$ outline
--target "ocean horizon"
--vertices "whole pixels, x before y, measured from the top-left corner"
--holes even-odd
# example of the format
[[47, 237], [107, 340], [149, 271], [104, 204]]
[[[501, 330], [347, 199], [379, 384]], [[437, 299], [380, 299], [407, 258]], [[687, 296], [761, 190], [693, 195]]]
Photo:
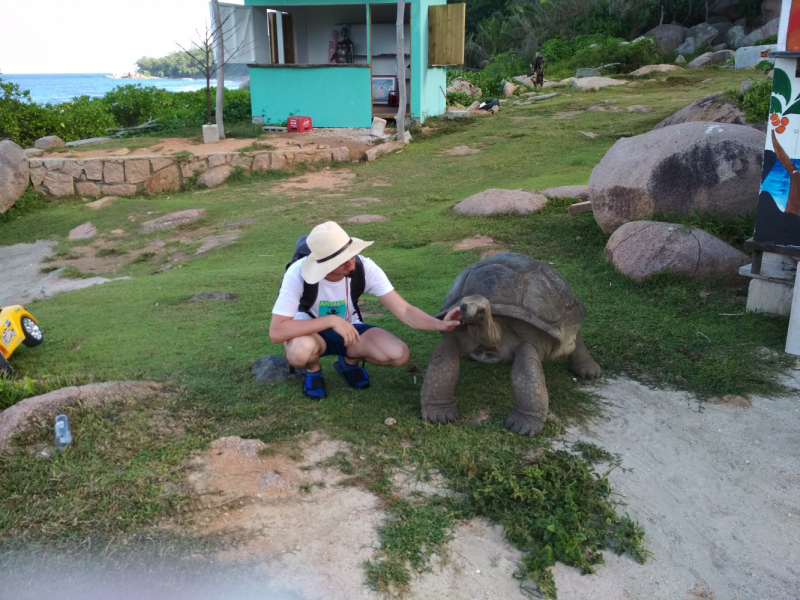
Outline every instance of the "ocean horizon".
[[[55, 104], [69, 101], [76, 97], [82, 96], [99, 97], [119, 86], [134, 84], [165, 89], [172, 92], [194, 91], [205, 87], [205, 79], [162, 79], [158, 78], [144, 79], [112, 78], [113, 73], [27, 74], [0, 73], [0, 78], [4, 82], [18, 84], [21, 89], [30, 91], [31, 99], [38, 104]], [[237, 89], [241, 81], [237, 80], [225, 80], [225, 89]], [[213, 79], [211, 85], [216, 85]]]

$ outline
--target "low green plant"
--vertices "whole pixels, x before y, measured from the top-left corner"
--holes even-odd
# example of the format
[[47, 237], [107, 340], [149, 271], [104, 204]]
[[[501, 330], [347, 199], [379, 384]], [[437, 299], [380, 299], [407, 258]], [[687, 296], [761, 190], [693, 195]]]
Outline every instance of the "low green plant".
[[27, 398], [46, 393], [64, 387], [74, 385], [79, 385], [78, 380], [58, 377], [35, 380], [26, 376], [21, 380], [11, 380], [0, 378], [0, 411], [1, 411]]
[[77, 267], [73, 265], [65, 267], [64, 271], [61, 273], [61, 277], [73, 279], [80, 279], [90, 277], [90, 275], [83, 272]]
[[70, 141], [102, 136], [106, 134], [108, 129], [114, 127], [116, 123], [113, 116], [108, 110], [107, 104], [101, 99], [85, 95], [71, 99], [71, 101], [58, 104], [52, 107], [57, 125], [56, 130], [59, 136], [66, 141]]
[[772, 34], [762, 38], [758, 39], [752, 44], [753, 46], [777, 44], [778, 40], [777, 34]]
[[773, 69], [774, 65], [770, 61], [766, 60], [762, 60], [755, 66], [755, 70], [760, 71], [767, 72]]
[[747, 122], [753, 122], [766, 123], [769, 117], [770, 103], [772, 88], [772, 82], [768, 80], [763, 82], [754, 83], [743, 93], [741, 104], [746, 116]]
[[526, 467], [513, 468], [508, 465], [487, 466], [471, 479], [469, 501], [473, 510], [503, 524], [505, 537], [516, 547], [526, 552], [516, 575], [521, 579], [533, 581], [545, 598], [556, 598], [556, 590], [551, 568], [558, 561], [581, 569], [582, 573], [594, 573], [594, 566], [603, 562], [600, 550], [611, 549], [620, 554], [627, 552], [642, 564], [652, 554], [643, 546], [644, 530], [627, 516], [618, 516], [614, 509], [619, 504], [610, 500], [611, 490], [606, 473], [601, 475], [594, 474], [585, 461], [564, 451], [546, 451]]
[[22, 90], [19, 85], [10, 82], [4, 83], [0, 78], [0, 139], [8, 138], [24, 148], [33, 146], [36, 139], [53, 133], [55, 119], [52, 111], [33, 102], [29, 90]]

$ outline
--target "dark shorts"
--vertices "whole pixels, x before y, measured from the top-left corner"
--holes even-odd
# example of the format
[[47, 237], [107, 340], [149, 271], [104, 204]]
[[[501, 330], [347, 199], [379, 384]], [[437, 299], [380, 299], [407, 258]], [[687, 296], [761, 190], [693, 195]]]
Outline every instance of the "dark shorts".
[[[326, 346], [325, 351], [321, 356], [339, 355], [346, 356], [346, 346], [342, 337], [332, 329], [326, 329], [317, 333], [324, 339]], [[360, 335], [375, 326], [362, 323], [352, 324]]]

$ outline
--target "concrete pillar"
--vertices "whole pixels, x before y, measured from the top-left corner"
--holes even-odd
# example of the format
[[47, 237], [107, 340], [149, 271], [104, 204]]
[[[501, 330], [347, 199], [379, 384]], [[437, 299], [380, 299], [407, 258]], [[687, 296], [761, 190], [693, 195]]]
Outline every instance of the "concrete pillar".
[[796, 273], [794, 293], [788, 331], [785, 351], [790, 354], [800, 356], [800, 268], [798, 268]]

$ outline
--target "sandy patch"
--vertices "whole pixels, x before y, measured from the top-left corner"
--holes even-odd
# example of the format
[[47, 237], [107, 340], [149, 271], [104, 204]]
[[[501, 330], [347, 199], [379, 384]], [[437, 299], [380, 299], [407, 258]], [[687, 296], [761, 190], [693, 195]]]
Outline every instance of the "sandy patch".
[[289, 190], [300, 190], [335, 189], [345, 187], [352, 184], [357, 175], [345, 170], [337, 170], [325, 168], [318, 171], [305, 174], [301, 176], [291, 178], [283, 181], [274, 187], [274, 191], [281, 192], [285, 192]]
[[479, 153], [483, 150], [475, 148], [471, 148], [468, 146], [456, 146], [456, 147], [448, 149], [442, 151], [442, 154], [455, 156], [462, 155], [467, 155]]
[[492, 246], [496, 243], [490, 236], [478, 234], [470, 238], [465, 239], [457, 243], [453, 246], [453, 250], [461, 250]]
[[641, 566], [630, 557], [605, 553], [606, 566], [599, 566], [597, 576], [581, 576], [577, 570], [558, 564], [554, 571], [561, 600], [592, 598], [603, 600], [709, 598], [738, 600], [766, 598], [788, 600], [800, 599], [800, 446], [797, 442], [800, 420], [800, 368], [782, 380], [795, 391], [788, 396], [772, 398], [753, 397], [749, 408], [735, 404], [702, 404], [688, 393], [651, 389], [628, 379], [611, 380], [595, 387], [605, 406], [603, 417], [590, 424], [588, 432], [569, 430], [567, 441], [587, 440], [622, 456], [622, 468], [610, 473], [612, 488], [627, 505], [623, 509], [646, 528], [646, 545], [656, 558]]

